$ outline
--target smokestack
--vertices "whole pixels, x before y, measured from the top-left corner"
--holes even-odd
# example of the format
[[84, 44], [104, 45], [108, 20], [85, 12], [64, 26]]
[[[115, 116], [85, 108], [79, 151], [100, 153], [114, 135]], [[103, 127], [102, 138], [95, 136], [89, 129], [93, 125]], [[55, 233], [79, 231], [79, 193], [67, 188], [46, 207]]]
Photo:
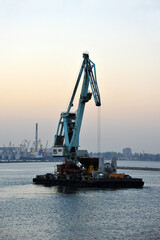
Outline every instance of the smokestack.
[[37, 153], [38, 149], [38, 123], [36, 123], [36, 129], [35, 142], [35, 150]]

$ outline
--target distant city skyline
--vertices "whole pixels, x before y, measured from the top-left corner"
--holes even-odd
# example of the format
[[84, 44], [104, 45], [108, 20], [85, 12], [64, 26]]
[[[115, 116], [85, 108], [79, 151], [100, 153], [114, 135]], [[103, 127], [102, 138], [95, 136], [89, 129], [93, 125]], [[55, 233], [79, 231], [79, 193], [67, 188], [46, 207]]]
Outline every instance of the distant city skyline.
[[[0, 110], [0, 146], [8, 145], [10, 141], [15, 145], [19, 145], [24, 139], [35, 140], [35, 123], [39, 123], [39, 137], [44, 145], [48, 140], [51, 147], [53, 142], [61, 112], [66, 111], [81, 65], [83, 52], [88, 51], [91, 59], [96, 65], [97, 77], [102, 103], [101, 109], [97, 109], [93, 100], [86, 104], [80, 136], [80, 149], [86, 149], [90, 152], [105, 151], [122, 151], [124, 147], [129, 147], [135, 152], [160, 153], [160, 71], [159, 67], [160, 59], [160, 2], [156, 0], [138, 0], [132, 1], [124, 0], [120, 1], [116, 0], [93, 0], [71, 1], [60, 0], [22, 1], [0, 1], [0, 20], [1, 24], [0, 49]], [[72, 109], [76, 112], [76, 103]], [[79, 96], [75, 99], [78, 103]], [[102, 119], [100, 124], [97, 120]], [[99, 134], [101, 139], [99, 145]]]

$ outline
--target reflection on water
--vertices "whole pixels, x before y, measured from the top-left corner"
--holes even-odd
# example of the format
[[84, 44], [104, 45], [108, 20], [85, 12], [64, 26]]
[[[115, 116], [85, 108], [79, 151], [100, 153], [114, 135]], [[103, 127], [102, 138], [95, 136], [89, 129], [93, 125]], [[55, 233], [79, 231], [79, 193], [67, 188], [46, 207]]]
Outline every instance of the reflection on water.
[[56, 188], [57, 192], [61, 193], [70, 194], [76, 193], [78, 190], [78, 189], [74, 187], [62, 186], [57, 186]]

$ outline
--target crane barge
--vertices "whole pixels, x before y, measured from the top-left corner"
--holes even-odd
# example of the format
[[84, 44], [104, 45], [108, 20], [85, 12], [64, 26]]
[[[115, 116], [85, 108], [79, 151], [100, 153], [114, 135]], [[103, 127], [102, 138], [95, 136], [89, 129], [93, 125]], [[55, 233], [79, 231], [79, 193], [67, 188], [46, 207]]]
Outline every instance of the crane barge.
[[[54, 145], [52, 149], [52, 157], [61, 157], [63, 156], [65, 160], [63, 164], [58, 164], [56, 172], [54, 174], [50, 173], [43, 175], [37, 175], [34, 179], [33, 177], [33, 182], [37, 184], [43, 184], [48, 186], [55, 185], [85, 187], [108, 188], [141, 188], [144, 184], [143, 179], [133, 178], [128, 175], [117, 173], [117, 164], [116, 159], [112, 159], [112, 163], [104, 163], [104, 159], [100, 158], [91, 158], [86, 150], [79, 150], [79, 138], [85, 106], [88, 101], [92, 99], [92, 94], [94, 99], [96, 107], [101, 107], [101, 102], [99, 90], [97, 82], [96, 72], [96, 68], [94, 63], [89, 59], [89, 54], [83, 52], [83, 59], [79, 74], [68, 106], [67, 111], [61, 113], [56, 134], [54, 140]], [[76, 112], [71, 112], [75, 97], [82, 75], [83, 73], [83, 79], [81, 91], [79, 101], [78, 108]], [[92, 92], [89, 91], [89, 85], [90, 87]]]

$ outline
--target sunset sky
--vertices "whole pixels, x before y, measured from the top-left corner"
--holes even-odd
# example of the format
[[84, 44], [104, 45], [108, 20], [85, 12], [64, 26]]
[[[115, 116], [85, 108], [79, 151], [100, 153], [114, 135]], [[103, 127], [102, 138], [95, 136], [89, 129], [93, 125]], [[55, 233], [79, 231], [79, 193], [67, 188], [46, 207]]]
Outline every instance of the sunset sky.
[[[80, 137], [80, 148], [95, 152], [99, 149], [98, 144], [97, 129], [101, 129], [100, 151], [121, 151], [125, 147], [131, 147], [133, 152], [160, 153], [160, 0], [150, 0], [73, 0], [0, 0], [0, 146], [7, 146], [10, 141], [17, 146], [25, 139], [34, 141], [35, 131], [35, 123], [39, 122], [39, 136], [44, 146], [49, 139], [49, 146], [52, 146], [61, 112], [66, 111], [82, 62], [82, 53], [87, 51], [92, 61], [96, 64], [97, 76], [102, 105], [100, 110], [95, 105], [93, 99], [86, 104]], [[98, 118], [101, 118], [101, 128], [98, 124]]]

